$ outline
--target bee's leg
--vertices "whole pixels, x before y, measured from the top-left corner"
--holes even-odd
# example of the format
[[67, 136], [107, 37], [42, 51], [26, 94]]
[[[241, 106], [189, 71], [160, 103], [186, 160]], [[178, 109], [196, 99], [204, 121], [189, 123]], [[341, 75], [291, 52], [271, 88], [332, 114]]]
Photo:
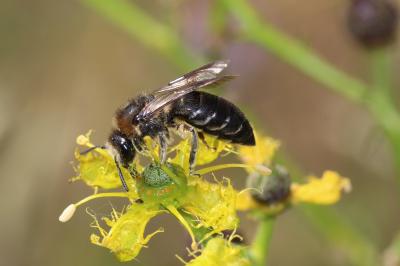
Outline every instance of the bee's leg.
[[159, 157], [161, 164], [164, 164], [166, 160], [167, 152], [167, 136], [163, 133], [162, 132], [159, 136], [160, 149], [159, 153]]
[[121, 182], [125, 191], [128, 192], [129, 190], [123, 175], [119, 164], [115, 156], [114, 159], [118, 172]]
[[104, 146], [93, 146], [95, 147], [91, 147], [81, 152], [80, 151], [80, 155], [84, 155], [96, 149], [106, 149], [106, 147]]
[[134, 138], [132, 142], [135, 149], [138, 153], [146, 155], [147, 149], [146, 145], [145, 145], [143, 140], [139, 138]]
[[197, 133], [199, 138], [205, 146], [209, 149], [213, 151], [216, 151], [216, 148], [211, 146], [206, 142], [205, 137], [203, 132], [199, 132]]
[[191, 149], [189, 159], [189, 169], [191, 174], [192, 174], [196, 158], [196, 156], [198, 148], [198, 136], [196, 130], [192, 127], [191, 126], [189, 130], [190, 130], [192, 134], [192, 138]]

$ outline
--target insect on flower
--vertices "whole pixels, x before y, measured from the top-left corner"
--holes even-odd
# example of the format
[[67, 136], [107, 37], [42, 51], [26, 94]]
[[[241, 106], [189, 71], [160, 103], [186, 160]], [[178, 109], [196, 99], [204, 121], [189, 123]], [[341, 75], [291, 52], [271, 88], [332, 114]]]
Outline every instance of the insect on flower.
[[[133, 161], [137, 151], [145, 150], [144, 137], [148, 136], [158, 141], [160, 146], [159, 155], [162, 164], [166, 161], [167, 146], [170, 138], [169, 128], [179, 128], [191, 132], [192, 140], [189, 160], [190, 172], [193, 169], [198, 148], [198, 139], [204, 140], [204, 133], [212, 135], [222, 140], [230, 141], [232, 143], [253, 146], [255, 145], [255, 139], [251, 125], [245, 116], [235, 105], [220, 97], [198, 90], [199, 89], [222, 83], [234, 77], [221, 74], [228, 65], [228, 61], [215, 61], [192, 71], [170, 82], [165, 86], [158, 89], [147, 95], [141, 95], [131, 100], [124, 106], [117, 110], [114, 118], [115, 126], [105, 146], [100, 148], [106, 148], [113, 156], [123, 187], [128, 191], [120, 166], [127, 168]], [[93, 147], [86, 152], [98, 147]]]

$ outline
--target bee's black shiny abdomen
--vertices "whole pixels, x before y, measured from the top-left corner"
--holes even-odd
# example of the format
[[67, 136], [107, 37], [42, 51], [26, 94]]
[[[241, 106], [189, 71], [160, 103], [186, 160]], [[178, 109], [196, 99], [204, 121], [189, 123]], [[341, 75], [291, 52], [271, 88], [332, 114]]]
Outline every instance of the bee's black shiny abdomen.
[[200, 91], [194, 91], [179, 99], [174, 104], [172, 112], [174, 117], [181, 119], [196, 128], [200, 129], [206, 133], [216, 136], [221, 139], [228, 140], [234, 143], [246, 145], [255, 145], [255, 140], [252, 127], [244, 115], [235, 105], [220, 97]]

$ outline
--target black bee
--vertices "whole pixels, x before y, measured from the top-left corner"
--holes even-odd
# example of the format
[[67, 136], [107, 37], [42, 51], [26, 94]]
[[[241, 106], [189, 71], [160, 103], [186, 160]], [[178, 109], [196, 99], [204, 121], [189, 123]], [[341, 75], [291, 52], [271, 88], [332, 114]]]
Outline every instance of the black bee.
[[192, 133], [192, 146], [189, 161], [191, 171], [194, 165], [198, 144], [198, 138], [203, 138], [203, 132], [237, 144], [248, 145], [256, 145], [252, 127], [242, 112], [235, 105], [220, 97], [201, 91], [197, 91], [198, 89], [223, 82], [233, 77], [220, 74], [228, 65], [228, 61], [216, 61], [203, 66], [188, 73], [170, 82], [166, 85], [148, 95], [142, 95], [130, 101], [116, 112], [114, 119], [115, 125], [105, 147], [112, 152], [124, 189], [128, 190], [119, 165], [127, 168], [134, 159], [137, 151], [141, 151], [144, 146], [143, 139], [146, 135], [158, 140], [160, 147], [160, 157], [161, 163], [165, 162], [167, 146], [169, 135], [169, 129], [183, 125], [188, 130]]

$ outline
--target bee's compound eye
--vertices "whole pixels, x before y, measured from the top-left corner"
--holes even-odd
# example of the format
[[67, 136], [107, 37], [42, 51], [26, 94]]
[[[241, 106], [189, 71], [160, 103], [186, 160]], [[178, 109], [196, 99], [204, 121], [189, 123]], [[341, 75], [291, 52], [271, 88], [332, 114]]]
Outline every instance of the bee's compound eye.
[[114, 131], [110, 137], [110, 141], [113, 146], [118, 152], [120, 158], [120, 162], [123, 166], [127, 168], [134, 158], [136, 153], [132, 142], [126, 135], [118, 131]]

